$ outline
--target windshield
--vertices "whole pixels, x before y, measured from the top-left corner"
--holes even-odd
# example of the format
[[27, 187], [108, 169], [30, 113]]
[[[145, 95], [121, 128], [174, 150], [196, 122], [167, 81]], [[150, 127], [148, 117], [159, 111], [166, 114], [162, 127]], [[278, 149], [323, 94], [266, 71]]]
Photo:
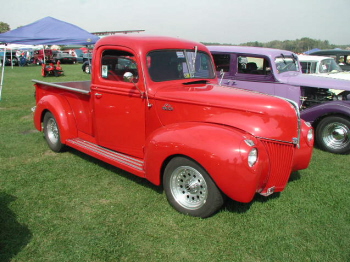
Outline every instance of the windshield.
[[291, 71], [295, 71], [299, 72], [299, 65], [297, 59], [293, 58], [295, 57], [286, 56], [282, 56], [280, 57], [276, 57], [275, 60], [275, 64], [279, 74], [280, 73]]
[[207, 53], [199, 51], [198, 52], [196, 48], [192, 50], [161, 50], [150, 52], [147, 57], [147, 64], [150, 76], [153, 81], [158, 82], [173, 80], [184, 79], [202, 79], [215, 78], [215, 75], [213, 69], [212, 61], [210, 57]]
[[334, 59], [325, 59], [320, 62], [319, 71], [321, 73], [337, 72], [341, 72], [342, 70], [338, 64], [336, 63]]

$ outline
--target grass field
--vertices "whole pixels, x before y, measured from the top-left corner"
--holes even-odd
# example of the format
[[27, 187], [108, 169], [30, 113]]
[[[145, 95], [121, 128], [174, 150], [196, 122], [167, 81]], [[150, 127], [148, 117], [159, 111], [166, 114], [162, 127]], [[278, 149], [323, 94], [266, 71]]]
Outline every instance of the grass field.
[[350, 261], [350, 219], [349, 172], [350, 156], [335, 155], [315, 149], [312, 162], [309, 168], [293, 174], [285, 191], [266, 198], [257, 196], [252, 203], [242, 204], [229, 200], [219, 213], [207, 219], [194, 218], [177, 213], [167, 202], [164, 192], [146, 181], [74, 150], [57, 154], [50, 151], [41, 133], [34, 130], [31, 109], [35, 105], [32, 79], [55, 81], [88, 80], [90, 76], [83, 73], [78, 65], [62, 65], [66, 76], [45, 78], [41, 77], [39, 66], [19, 68], [6, 67], [4, 84], [0, 106], [0, 261], [60, 261], [242, 261], [246, 262], [285, 261]]

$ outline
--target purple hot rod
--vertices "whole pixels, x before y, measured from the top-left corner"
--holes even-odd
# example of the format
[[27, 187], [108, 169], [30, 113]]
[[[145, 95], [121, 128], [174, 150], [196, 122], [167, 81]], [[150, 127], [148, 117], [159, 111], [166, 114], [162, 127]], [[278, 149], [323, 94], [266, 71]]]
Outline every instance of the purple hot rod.
[[252, 90], [289, 99], [297, 103], [301, 110], [301, 117], [312, 124], [315, 129], [317, 145], [323, 150], [339, 154], [350, 154], [350, 81], [302, 74], [301, 67], [297, 57], [294, 53], [289, 51], [265, 48], [237, 46], [208, 46], [213, 56], [216, 65], [216, 69], [221, 85]]

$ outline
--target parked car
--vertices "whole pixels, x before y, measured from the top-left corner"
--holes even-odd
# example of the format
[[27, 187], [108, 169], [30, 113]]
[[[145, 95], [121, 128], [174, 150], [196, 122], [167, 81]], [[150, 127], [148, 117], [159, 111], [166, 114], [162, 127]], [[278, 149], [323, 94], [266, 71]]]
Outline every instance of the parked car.
[[55, 52], [53, 55], [53, 62], [56, 63], [59, 61], [63, 64], [75, 64], [77, 62], [77, 58], [74, 56], [68, 53], [64, 52]]
[[310, 55], [321, 56], [326, 56], [334, 58], [336, 62], [342, 69], [346, 71], [350, 71], [350, 50], [334, 49], [330, 50], [321, 50], [310, 53]]
[[82, 67], [83, 72], [88, 73], [86, 74], [90, 74], [91, 73], [92, 57], [92, 53], [87, 53], [83, 54], [83, 62], [84, 60]]
[[339, 65], [335, 62], [334, 58], [324, 56], [302, 55], [298, 55], [299, 60], [302, 68], [302, 72], [306, 74], [311, 74], [326, 77], [338, 79], [350, 80], [350, 72], [343, 71]]
[[34, 50], [32, 59], [29, 61], [34, 64], [40, 65], [45, 62], [47, 61], [51, 61], [53, 57], [53, 50], [49, 49], [44, 49], [46, 50], [40, 49], [38, 50]]
[[265, 48], [237, 46], [208, 46], [213, 56], [216, 66], [217, 75], [221, 84], [226, 86], [252, 90], [282, 97], [289, 99], [295, 102], [301, 110], [301, 117], [306, 121], [311, 122], [316, 131], [315, 138], [318, 145], [321, 149], [334, 153], [343, 154], [350, 153], [350, 82], [346, 80], [334, 79], [317, 76], [302, 74], [301, 68], [297, 55], [289, 51]]
[[[6, 52], [5, 61], [5, 66], [9, 66], [14, 65], [12, 66], [17, 66], [19, 65], [19, 61], [17, 57], [16, 56], [16, 52], [12, 52], [12, 56], [10, 51], [8, 51]], [[4, 53], [2, 50], [0, 53], [0, 62], [2, 66], [3, 62]]]

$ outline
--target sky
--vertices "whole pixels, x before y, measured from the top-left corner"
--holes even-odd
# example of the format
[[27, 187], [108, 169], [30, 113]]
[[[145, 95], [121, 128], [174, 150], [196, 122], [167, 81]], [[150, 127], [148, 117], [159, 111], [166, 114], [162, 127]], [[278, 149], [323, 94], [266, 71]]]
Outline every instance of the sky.
[[169, 36], [182, 38], [200, 42], [228, 44], [238, 44], [257, 41], [264, 43], [275, 40], [294, 40], [306, 37], [318, 40], [328, 40], [330, 44], [343, 45], [350, 44], [350, 0], [179, 0], [173, 1], [159, 0], [53, 0], [0, 0], [1, 5], [0, 12], [0, 21], [9, 24], [11, 29], [29, 24], [48, 16], [76, 25], [90, 32], [132, 30], [145, 30], [144, 34]]

